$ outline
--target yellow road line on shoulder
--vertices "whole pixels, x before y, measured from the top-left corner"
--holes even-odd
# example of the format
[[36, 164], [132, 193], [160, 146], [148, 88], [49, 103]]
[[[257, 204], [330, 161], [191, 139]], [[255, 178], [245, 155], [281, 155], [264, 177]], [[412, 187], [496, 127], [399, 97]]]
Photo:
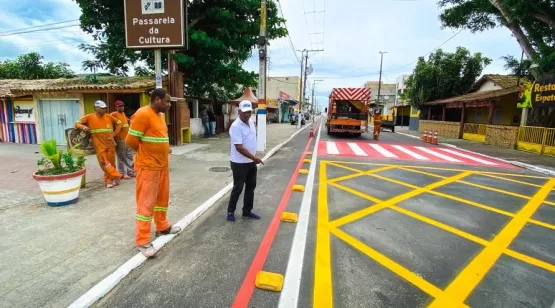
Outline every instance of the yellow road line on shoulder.
[[320, 165], [318, 195], [317, 234], [314, 267], [313, 307], [329, 308], [333, 307], [333, 295], [331, 267], [331, 253], [330, 234], [328, 228], [329, 215], [328, 210], [328, 199], [326, 177], [326, 163], [322, 161]]
[[[431, 296], [434, 297], [440, 297], [443, 291], [423, 278], [384, 255], [339, 229], [330, 226], [330, 232], [348, 244], [385, 267]], [[312, 306], [316, 308], [320, 306]]]
[[509, 246], [536, 211], [541, 205], [550, 192], [555, 186], [555, 179], [552, 179], [547, 182], [499, 233], [494, 238], [461, 272], [449, 285], [442, 294], [433, 301], [429, 307], [434, 308], [455, 307], [462, 304], [483, 278], [487, 272], [491, 269], [498, 259]]
[[366, 216], [389, 206], [390, 205], [396, 204], [428, 191], [459, 180], [463, 178], [472, 174], [474, 172], [466, 171], [449, 178], [433, 183], [424, 187], [419, 188], [400, 195], [398, 195], [383, 202], [370, 207], [347, 215], [333, 221], [331, 223], [332, 226], [337, 227], [354, 221], [362, 218]]

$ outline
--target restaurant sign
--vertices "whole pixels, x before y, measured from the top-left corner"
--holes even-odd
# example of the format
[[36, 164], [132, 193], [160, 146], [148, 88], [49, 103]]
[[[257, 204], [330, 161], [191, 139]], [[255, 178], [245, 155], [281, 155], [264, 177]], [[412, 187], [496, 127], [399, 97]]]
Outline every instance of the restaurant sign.
[[519, 100], [517, 107], [522, 108], [550, 108], [555, 107], [555, 80], [550, 78], [539, 81], [525, 83], [524, 88], [520, 95]]

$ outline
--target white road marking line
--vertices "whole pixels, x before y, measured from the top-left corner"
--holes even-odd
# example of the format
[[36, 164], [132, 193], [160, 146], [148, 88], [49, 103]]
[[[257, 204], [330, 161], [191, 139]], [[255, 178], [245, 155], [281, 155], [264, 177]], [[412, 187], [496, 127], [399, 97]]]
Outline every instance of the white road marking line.
[[447, 161], [454, 162], [463, 162], [459, 160], [442, 154], [429, 149], [425, 147], [417, 146], [416, 148], [431, 155], [438, 157]]
[[348, 145], [354, 153], [358, 156], [368, 156], [367, 153], [362, 150], [359, 145], [355, 143], [349, 142]]
[[312, 202], [313, 188], [314, 181], [318, 156], [318, 146], [320, 138], [321, 128], [319, 126], [318, 134], [315, 143], [306, 184], [299, 212], [299, 218], [296, 227], [292, 245], [285, 275], [284, 284], [280, 296], [278, 308], [297, 308], [298, 304], [299, 294], [302, 277], [302, 271], [304, 260], [309, 221], [310, 211]]
[[413, 157], [414, 158], [421, 160], [429, 160], [428, 158], [421, 155], [399, 145], [393, 145], [393, 147]]
[[488, 165], [497, 165], [496, 163], [484, 160], [477, 157], [472, 156], [458, 152], [454, 151], [450, 149], [440, 148], [440, 150], [465, 158]]
[[398, 158], [396, 155], [387, 150], [381, 146], [376, 144], [369, 144], [370, 146], [376, 150], [381, 154], [386, 157], [393, 158]]
[[336, 142], [328, 142], [330, 141], [326, 142], [327, 152], [327, 154], [338, 155], [339, 153], [339, 151], [335, 143]]

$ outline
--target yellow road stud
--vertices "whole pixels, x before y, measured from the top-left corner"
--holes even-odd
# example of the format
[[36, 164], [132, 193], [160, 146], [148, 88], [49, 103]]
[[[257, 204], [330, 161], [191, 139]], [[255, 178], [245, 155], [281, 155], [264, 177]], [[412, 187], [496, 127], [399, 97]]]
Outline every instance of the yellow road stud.
[[296, 213], [287, 212], [283, 212], [281, 215], [280, 220], [284, 222], [288, 222], [295, 223], [298, 221], [298, 214]]
[[293, 185], [292, 191], [293, 190], [295, 192], [304, 192], [305, 190], [305, 189], [304, 185]]
[[283, 275], [276, 273], [274, 273], [261, 271], [257, 274], [255, 282], [255, 286], [260, 289], [278, 292], [282, 290], [284, 279]]
[[313, 155], [313, 152], [307, 152], [306, 155]]
[[303, 162], [306, 163], [311, 163], [311, 159], [304, 159]]
[[299, 174], [308, 174], [309, 172], [309, 170], [307, 169], [300, 169], [299, 172]]

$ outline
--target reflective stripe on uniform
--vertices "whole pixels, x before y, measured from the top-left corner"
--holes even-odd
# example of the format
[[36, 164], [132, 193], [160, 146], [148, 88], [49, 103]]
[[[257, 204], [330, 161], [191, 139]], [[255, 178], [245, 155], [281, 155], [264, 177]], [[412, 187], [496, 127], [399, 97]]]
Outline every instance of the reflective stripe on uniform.
[[89, 130], [89, 132], [94, 134], [95, 133], [111, 132], [113, 132], [113, 130], [111, 129], [92, 129], [94, 130]]
[[137, 131], [132, 129], [129, 129], [129, 134], [134, 135], [132, 136], [140, 137], [144, 135], [144, 132]]
[[129, 124], [123, 124], [123, 127], [129, 127]]
[[117, 120], [116, 125], [121, 123], [121, 120]]
[[152, 216], [144, 216], [137, 214], [136, 215], [136, 220], [138, 220], [148, 222], [152, 221]]
[[146, 136], [142, 136], [141, 139], [142, 141], [156, 143], [164, 143], [169, 142], [169, 138], [167, 137], [156, 137]]
[[154, 211], [161, 211], [165, 212], [169, 209], [167, 207], [157, 206], [155, 208], [154, 206]]

